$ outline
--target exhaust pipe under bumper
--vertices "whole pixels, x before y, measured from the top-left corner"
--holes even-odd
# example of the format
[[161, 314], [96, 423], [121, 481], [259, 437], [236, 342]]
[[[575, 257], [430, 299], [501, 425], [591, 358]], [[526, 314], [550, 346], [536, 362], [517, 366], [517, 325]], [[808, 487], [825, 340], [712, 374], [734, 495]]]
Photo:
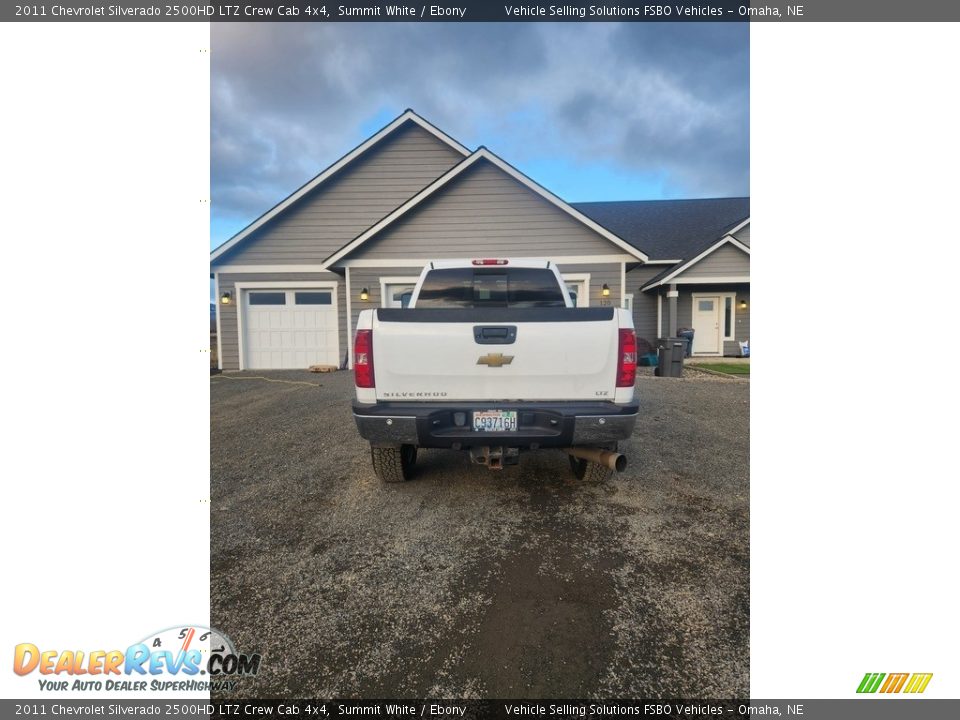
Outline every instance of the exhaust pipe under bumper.
[[570, 447], [563, 450], [571, 456], [594, 462], [608, 468], [621, 472], [625, 470], [627, 466], [627, 459], [625, 455], [607, 450], [598, 448], [582, 447]]

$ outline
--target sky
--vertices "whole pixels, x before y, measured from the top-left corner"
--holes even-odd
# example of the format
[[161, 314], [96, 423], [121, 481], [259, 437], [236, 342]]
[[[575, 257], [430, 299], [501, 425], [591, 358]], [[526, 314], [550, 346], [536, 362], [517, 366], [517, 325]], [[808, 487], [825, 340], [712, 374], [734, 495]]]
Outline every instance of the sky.
[[212, 23], [211, 28], [211, 248], [216, 247], [409, 107], [471, 149], [483, 145], [568, 202], [744, 196], [749, 194], [749, 23], [389, 23]]

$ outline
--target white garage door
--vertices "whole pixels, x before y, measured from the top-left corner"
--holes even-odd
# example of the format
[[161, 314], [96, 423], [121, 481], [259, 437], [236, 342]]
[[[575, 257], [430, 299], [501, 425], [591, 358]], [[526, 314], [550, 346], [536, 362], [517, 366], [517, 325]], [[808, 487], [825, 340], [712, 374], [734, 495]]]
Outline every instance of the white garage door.
[[336, 291], [334, 287], [329, 288], [273, 289], [268, 288], [244, 291], [243, 313], [245, 369], [304, 369], [314, 364], [340, 365]]

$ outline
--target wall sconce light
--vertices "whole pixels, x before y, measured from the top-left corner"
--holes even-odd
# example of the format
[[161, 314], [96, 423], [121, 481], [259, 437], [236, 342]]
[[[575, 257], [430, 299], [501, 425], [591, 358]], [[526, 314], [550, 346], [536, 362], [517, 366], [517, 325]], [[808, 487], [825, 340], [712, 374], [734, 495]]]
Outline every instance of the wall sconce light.
[[369, 295], [368, 288], [364, 287], [361, 291], [360, 295], [360, 299], [363, 301], [367, 301], [369, 299]]
[[221, 305], [227, 305], [231, 304], [232, 300], [232, 293], [228, 291], [221, 293], [220, 300]]
[[740, 309], [746, 309], [748, 305], [746, 300], [741, 300], [739, 305]]
[[610, 289], [608, 285], [609, 284], [604, 283], [602, 286], [602, 296], [607, 297], [610, 295]]

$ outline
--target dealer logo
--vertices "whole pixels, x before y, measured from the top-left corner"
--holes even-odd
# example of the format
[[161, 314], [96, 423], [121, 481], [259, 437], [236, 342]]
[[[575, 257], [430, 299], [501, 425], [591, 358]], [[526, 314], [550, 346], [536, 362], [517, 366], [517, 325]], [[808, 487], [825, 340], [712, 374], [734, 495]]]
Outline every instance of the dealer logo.
[[213, 628], [197, 625], [171, 626], [151, 634], [121, 650], [69, 650], [43, 649], [32, 643], [21, 643], [15, 646], [13, 668], [16, 675], [27, 676], [37, 672], [40, 689], [55, 691], [78, 690], [138, 691], [155, 690], [204, 691], [233, 688], [236, 677], [257, 675], [262, 657], [257, 653], [248, 654], [239, 652], [228, 636]]
[[923, 693], [933, 676], [933, 673], [871, 673], [867, 672], [864, 676], [856, 691], [859, 694], [872, 694], [878, 692], [882, 694], [894, 694], [898, 693], [915, 694]]

